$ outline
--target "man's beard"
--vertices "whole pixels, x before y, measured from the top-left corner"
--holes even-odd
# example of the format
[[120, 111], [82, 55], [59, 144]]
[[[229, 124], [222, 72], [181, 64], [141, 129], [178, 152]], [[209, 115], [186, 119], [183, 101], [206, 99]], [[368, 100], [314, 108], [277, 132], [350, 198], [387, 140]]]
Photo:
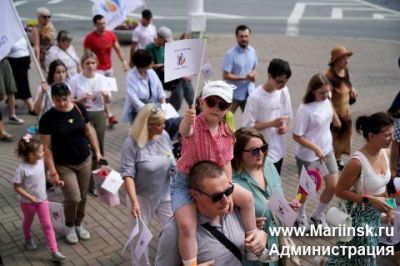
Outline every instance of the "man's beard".
[[246, 43], [239, 43], [239, 46], [242, 48], [247, 48], [248, 44], [248, 42], [244, 42]]

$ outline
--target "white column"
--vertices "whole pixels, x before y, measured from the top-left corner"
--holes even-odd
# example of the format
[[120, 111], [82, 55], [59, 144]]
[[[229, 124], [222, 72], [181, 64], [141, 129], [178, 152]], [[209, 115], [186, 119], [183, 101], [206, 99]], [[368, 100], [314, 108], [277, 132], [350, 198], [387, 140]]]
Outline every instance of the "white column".
[[206, 17], [204, 13], [204, 0], [189, 0], [187, 1], [188, 5], [188, 16], [187, 27], [187, 31], [190, 32], [195, 35], [198, 35], [199, 38], [201, 38], [206, 29]]

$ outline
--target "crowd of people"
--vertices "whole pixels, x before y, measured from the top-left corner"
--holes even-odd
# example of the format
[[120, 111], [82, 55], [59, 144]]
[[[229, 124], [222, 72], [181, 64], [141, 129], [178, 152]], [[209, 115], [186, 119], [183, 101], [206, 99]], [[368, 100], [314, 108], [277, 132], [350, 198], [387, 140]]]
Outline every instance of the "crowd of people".
[[[32, 31], [34, 52], [47, 79], [40, 84], [32, 98], [28, 77], [30, 59], [28, 43], [23, 38], [15, 44], [9, 56], [0, 62], [0, 99], [7, 98], [9, 123], [24, 124], [23, 120], [15, 115], [15, 99], [23, 99], [31, 115], [39, 116], [37, 128], [39, 140], [28, 133], [18, 141], [18, 154], [22, 159], [13, 181], [15, 189], [20, 195], [20, 204], [23, 214], [24, 245], [29, 251], [37, 248], [31, 232], [32, 219], [37, 211], [53, 259], [59, 261], [67, 259], [59, 252], [50, 218], [46, 190], [46, 177], [64, 193], [65, 241], [72, 244], [91, 239], [91, 234], [84, 226], [85, 208], [89, 191], [96, 192], [91, 171], [105, 158], [106, 126], [119, 123], [112, 111], [112, 96], [105, 80], [114, 75], [111, 54], [114, 49], [121, 62], [122, 70], [127, 72], [125, 86], [126, 94], [121, 122], [130, 124], [131, 130], [122, 146], [120, 171], [128, 198], [128, 207], [132, 216], [131, 229], [141, 220], [149, 227], [153, 218], [158, 218], [161, 232], [154, 265], [259, 265], [281, 265], [282, 259], [269, 253], [273, 245], [282, 245], [278, 237], [269, 234], [271, 228], [283, 226], [266, 205], [274, 191], [284, 194], [281, 175], [287, 151], [286, 136], [291, 133], [296, 144], [295, 158], [299, 176], [315, 161], [325, 165], [324, 187], [314, 212], [308, 217], [306, 211], [307, 195], [302, 195], [300, 201], [288, 201], [297, 215], [295, 226], [308, 229], [312, 226], [330, 227], [324, 214], [334, 195], [346, 202], [346, 210], [351, 216], [354, 227], [369, 225], [378, 230], [381, 214], [385, 214], [388, 223], [393, 223], [394, 209], [384, 201], [390, 196], [400, 200], [393, 188], [393, 180], [400, 172], [400, 122], [390, 117], [400, 112], [400, 107], [391, 107], [391, 114], [380, 112], [357, 118], [355, 128], [366, 140], [365, 145], [353, 154], [346, 165], [342, 160], [342, 155], [351, 155], [352, 128], [351, 105], [355, 103], [358, 95], [350, 80], [348, 62], [353, 53], [342, 45], [332, 48], [328, 70], [311, 76], [300, 105], [293, 113], [288, 81], [293, 74], [288, 61], [277, 57], [269, 62], [266, 79], [259, 87], [255, 86], [258, 62], [256, 51], [250, 44], [251, 29], [245, 25], [236, 26], [235, 34], [237, 42], [223, 57], [221, 80], [206, 82], [196, 102], [190, 76], [164, 83], [164, 46], [174, 40], [171, 29], [163, 26], [157, 29], [152, 22], [152, 11], [145, 9], [133, 35], [128, 62], [114, 32], [106, 30], [105, 18], [100, 14], [93, 17], [94, 31], [86, 35], [83, 45], [84, 51], [80, 59], [71, 43], [73, 36], [65, 30], [57, 31], [51, 21], [51, 13], [46, 7], [37, 8], [38, 24]], [[178, 121], [179, 159], [166, 128], [167, 120], [160, 104], [168, 102], [179, 112], [184, 97], [189, 107]], [[375, 256], [342, 256], [325, 258], [328, 265], [377, 265]], [[379, 238], [372, 236], [356, 236], [349, 242], [337, 242], [342, 246], [377, 246]], [[147, 249], [139, 259], [132, 244], [132, 265], [151, 265]], [[0, 112], [0, 141], [13, 141], [14, 137], [6, 131]], [[239, 107], [244, 114], [242, 124], [234, 123], [233, 115]], [[395, 245], [396, 261], [400, 265], [400, 242]], [[182, 34], [181, 39], [193, 38], [188, 34]], [[290, 119], [294, 119], [294, 128], [289, 128]]]

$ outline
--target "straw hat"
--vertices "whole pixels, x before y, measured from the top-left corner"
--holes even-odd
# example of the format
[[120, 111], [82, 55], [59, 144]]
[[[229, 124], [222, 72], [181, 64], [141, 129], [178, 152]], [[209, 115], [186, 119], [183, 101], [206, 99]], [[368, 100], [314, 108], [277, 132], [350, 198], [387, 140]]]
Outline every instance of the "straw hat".
[[331, 59], [329, 63], [329, 65], [330, 65], [340, 58], [347, 55], [348, 56], [350, 57], [353, 53], [353, 52], [348, 50], [343, 46], [338, 46], [331, 50]]

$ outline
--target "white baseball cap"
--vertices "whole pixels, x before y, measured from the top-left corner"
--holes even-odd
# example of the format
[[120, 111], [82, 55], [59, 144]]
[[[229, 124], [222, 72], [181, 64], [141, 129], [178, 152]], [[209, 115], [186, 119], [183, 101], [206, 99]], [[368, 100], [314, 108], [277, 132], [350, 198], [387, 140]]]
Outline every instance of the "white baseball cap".
[[172, 31], [168, 28], [164, 26], [163, 26], [159, 28], [157, 32], [158, 35], [164, 38], [166, 42], [170, 42], [174, 41]]
[[203, 89], [202, 96], [202, 100], [203, 100], [210, 96], [217, 96], [221, 98], [227, 102], [228, 103], [232, 103], [233, 94], [233, 90], [236, 89], [236, 85], [229, 84], [221, 80], [216, 80], [218, 81], [206, 81]]

